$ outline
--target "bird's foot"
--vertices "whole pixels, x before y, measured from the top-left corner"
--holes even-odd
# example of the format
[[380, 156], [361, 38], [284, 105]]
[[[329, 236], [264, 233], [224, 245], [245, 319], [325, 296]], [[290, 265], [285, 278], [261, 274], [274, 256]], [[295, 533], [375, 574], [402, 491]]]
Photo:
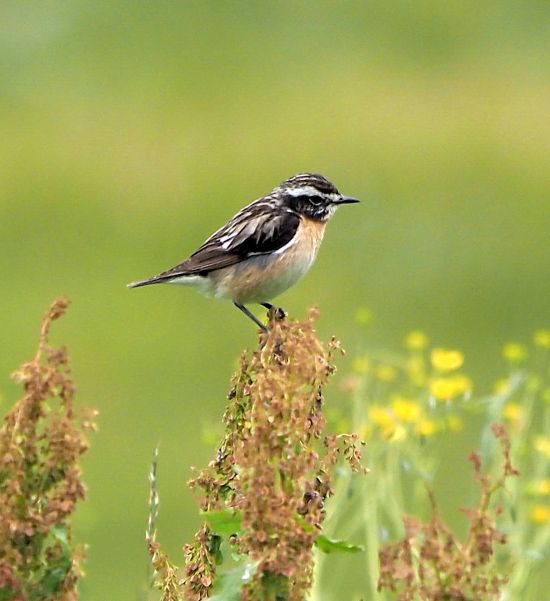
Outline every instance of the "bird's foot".
[[288, 316], [288, 312], [287, 312], [281, 307], [275, 307], [275, 318], [280, 321], [285, 320]]
[[288, 317], [288, 313], [281, 307], [278, 307], [270, 303], [261, 303], [264, 307], [268, 309], [268, 314], [270, 321], [281, 321]]

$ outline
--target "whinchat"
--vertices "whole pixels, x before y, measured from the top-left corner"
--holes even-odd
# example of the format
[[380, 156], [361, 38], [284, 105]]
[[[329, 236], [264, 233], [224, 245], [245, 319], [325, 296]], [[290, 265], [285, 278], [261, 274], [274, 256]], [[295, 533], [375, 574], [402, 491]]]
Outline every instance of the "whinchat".
[[323, 238], [326, 224], [340, 205], [359, 202], [356, 198], [342, 195], [334, 185], [321, 174], [305, 173], [293, 176], [274, 188], [270, 193], [254, 201], [243, 208], [225, 225], [214, 233], [185, 261], [170, 269], [150, 278], [128, 284], [129, 288], [161, 283], [196, 285], [204, 292], [215, 297], [229, 299], [265, 332], [267, 327], [244, 305], [250, 303], [258, 303], [269, 309], [274, 308], [270, 301], [296, 283], [312, 266]]

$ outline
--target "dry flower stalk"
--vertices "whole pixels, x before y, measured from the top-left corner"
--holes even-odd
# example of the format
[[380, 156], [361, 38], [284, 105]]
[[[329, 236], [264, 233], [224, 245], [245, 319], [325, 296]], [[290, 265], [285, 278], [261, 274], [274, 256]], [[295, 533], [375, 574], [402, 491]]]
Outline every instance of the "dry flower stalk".
[[511, 462], [509, 437], [504, 425], [494, 424], [492, 429], [501, 446], [503, 465], [500, 477], [494, 482], [482, 473], [482, 463], [480, 455], [472, 452], [470, 459], [474, 467], [475, 482], [481, 489], [480, 499], [476, 507], [463, 510], [471, 521], [466, 543], [460, 542], [445, 524], [438, 512], [434, 496], [430, 494], [432, 506], [432, 518], [425, 524], [409, 515], [404, 518], [405, 536], [401, 542], [388, 545], [380, 551], [380, 576], [378, 589], [393, 591], [400, 601], [495, 601], [499, 599], [506, 579], [495, 560], [495, 546], [506, 544], [506, 536], [497, 530], [494, 518], [501, 513], [498, 507], [491, 508], [495, 493], [503, 488], [507, 479], [518, 474]]
[[7, 601], [74, 601], [78, 599], [77, 582], [81, 574], [80, 563], [83, 553], [72, 545], [70, 517], [75, 510], [77, 503], [85, 497], [85, 489], [77, 461], [89, 446], [82, 430], [93, 428], [93, 414], [89, 414], [82, 420], [77, 420], [73, 406], [75, 388], [72, 378], [66, 348], [53, 348], [47, 343], [51, 323], [65, 313], [69, 300], [61, 298], [54, 302], [42, 322], [37, 353], [32, 361], [23, 364], [12, 377], [24, 387], [24, 395], [4, 419], [0, 434], [0, 586], [0, 598]]
[[177, 567], [172, 565], [167, 555], [162, 549], [160, 544], [157, 540], [157, 532], [156, 525], [158, 514], [160, 499], [158, 489], [157, 476], [158, 454], [158, 446], [155, 450], [150, 472], [149, 477], [150, 485], [149, 508], [149, 516], [146, 531], [146, 539], [152, 573], [151, 576], [151, 584], [162, 592], [162, 597], [163, 601], [180, 601], [182, 598], [180, 594], [180, 580]]
[[[334, 339], [327, 347], [319, 341], [313, 328], [317, 314], [313, 310], [306, 321], [279, 320], [272, 314], [269, 332], [261, 337], [261, 346], [255, 353], [243, 355], [239, 372], [235, 376], [224, 418], [226, 432], [215, 458], [188, 484], [200, 494], [201, 510], [208, 511], [234, 509], [242, 514], [242, 529], [231, 538], [234, 550], [254, 562], [257, 568], [251, 581], [243, 587], [241, 595], [244, 600], [282, 599], [290, 601], [303, 601], [311, 585], [313, 564], [313, 545], [325, 518], [324, 503], [331, 490], [330, 471], [340, 454], [356, 469], [360, 469], [360, 453], [355, 436], [322, 437], [325, 422], [322, 389], [333, 373], [332, 353], [340, 347]], [[193, 543], [185, 547], [186, 570], [184, 580], [184, 599], [198, 601], [209, 597], [216, 574], [215, 553], [220, 541], [207, 524], [197, 534]]]

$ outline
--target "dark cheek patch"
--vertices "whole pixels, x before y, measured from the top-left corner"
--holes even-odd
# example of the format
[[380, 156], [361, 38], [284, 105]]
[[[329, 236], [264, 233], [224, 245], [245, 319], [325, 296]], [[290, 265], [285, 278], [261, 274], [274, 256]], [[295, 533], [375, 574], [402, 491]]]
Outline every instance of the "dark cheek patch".
[[310, 204], [306, 209], [304, 213], [309, 216], [313, 219], [323, 221], [328, 218], [328, 211], [326, 207], [315, 207]]

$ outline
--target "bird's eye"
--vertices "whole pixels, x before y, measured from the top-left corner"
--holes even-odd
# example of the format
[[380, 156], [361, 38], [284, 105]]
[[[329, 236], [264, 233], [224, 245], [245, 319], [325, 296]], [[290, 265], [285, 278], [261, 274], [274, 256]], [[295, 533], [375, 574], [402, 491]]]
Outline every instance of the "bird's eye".
[[309, 196], [308, 198], [309, 202], [315, 206], [318, 206], [322, 204], [323, 200], [320, 196]]

